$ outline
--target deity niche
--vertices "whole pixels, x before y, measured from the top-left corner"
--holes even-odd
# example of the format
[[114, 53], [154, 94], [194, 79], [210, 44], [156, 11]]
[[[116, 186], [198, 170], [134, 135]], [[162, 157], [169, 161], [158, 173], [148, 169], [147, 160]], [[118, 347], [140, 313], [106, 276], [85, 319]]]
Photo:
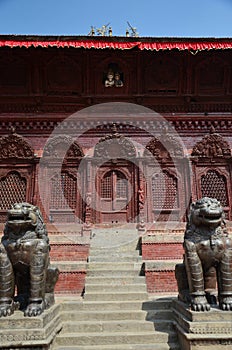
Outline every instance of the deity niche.
[[123, 82], [122, 75], [118, 70], [114, 70], [110, 68], [107, 73], [106, 78], [104, 81], [105, 88], [106, 87], [114, 87], [118, 88], [123, 87]]

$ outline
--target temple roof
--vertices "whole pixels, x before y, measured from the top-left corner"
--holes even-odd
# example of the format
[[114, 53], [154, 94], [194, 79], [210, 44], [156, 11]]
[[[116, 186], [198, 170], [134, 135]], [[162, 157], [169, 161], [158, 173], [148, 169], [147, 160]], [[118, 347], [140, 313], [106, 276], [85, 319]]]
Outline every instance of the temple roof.
[[27, 48], [34, 47], [39, 47], [46, 48], [51, 47], [64, 48], [66, 47], [92, 49], [131, 49], [136, 48], [140, 50], [153, 50], [157, 51], [162, 50], [171, 50], [175, 49], [182, 50], [186, 50], [195, 52], [204, 50], [219, 49], [232, 49], [232, 38], [199, 38], [165, 37], [133, 37], [111, 36], [113, 37], [105, 36], [51, 36], [29, 35], [0, 35], [0, 47], [8, 47], [12, 48], [17, 47], [23, 47]]

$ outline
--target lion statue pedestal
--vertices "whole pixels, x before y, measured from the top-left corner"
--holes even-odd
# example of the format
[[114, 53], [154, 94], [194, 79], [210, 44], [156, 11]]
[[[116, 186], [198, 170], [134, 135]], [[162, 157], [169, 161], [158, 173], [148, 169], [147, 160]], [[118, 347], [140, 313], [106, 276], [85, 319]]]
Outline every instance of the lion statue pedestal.
[[186, 228], [184, 239], [184, 263], [176, 265], [175, 273], [177, 281], [179, 294], [178, 299], [174, 304], [173, 310], [175, 317], [177, 330], [181, 345], [181, 349], [185, 350], [196, 349], [204, 345], [204, 349], [208, 349], [223, 350], [232, 348], [232, 242], [228, 235], [224, 218], [224, 213], [220, 203], [215, 199], [205, 197], [191, 204], [189, 219]]

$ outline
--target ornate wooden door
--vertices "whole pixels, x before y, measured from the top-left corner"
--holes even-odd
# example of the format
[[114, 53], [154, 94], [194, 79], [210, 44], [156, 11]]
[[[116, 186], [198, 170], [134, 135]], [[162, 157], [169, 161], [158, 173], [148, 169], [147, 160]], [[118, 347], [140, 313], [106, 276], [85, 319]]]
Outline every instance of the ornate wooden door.
[[128, 186], [128, 181], [123, 173], [117, 170], [111, 170], [106, 173], [101, 180], [100, 193], [100, 204], [101, 218], [101, 222], [107, 223], [111, 223], [128, 222], [129, 218], [128, 211], [128, 203], [129, 199]]

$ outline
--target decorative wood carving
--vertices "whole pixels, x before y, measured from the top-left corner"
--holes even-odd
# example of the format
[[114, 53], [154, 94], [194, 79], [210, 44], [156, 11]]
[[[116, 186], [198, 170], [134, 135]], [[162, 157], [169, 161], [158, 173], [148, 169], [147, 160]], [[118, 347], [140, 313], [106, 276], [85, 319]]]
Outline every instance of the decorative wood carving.
[[65, 157], [66, 159], [79, 158], [83, 157], [85, 155], [84, 154], [80, 146], [75, 142], [73, 142], [72, 138], [69, 136], [55, 136], [47, 143], [44, 149], [44, 157], [55, 158], [55, 159], [64, 157], [64, 150], [67, 149], [67, 151]]
[[[224, 133], [232, 132], [232, 114], [226, 114], [226, 117], [222, 112], [219, 117], [215, 115], [200, 116], [196, 115], [175, 115], [174, 113], [165, 115], [166, 119], [172, 124], [179, 133], [184, 133], [184, 135], [192, 135], [192, 132], [197, 133], [207, 132], [213, 126], [217, 132]], [[17, 120], [5, 117], [0, 120], [0, 132], [5, 133], [12, 125], [19, 133], [32, 132], [37, 134], [50, 135], [59, 122], [56, 120], [51, 120], [49, 114], [46, 119], [42, 118], [38, 120], [38, 114], [32, 116], [31, 120], [23, 119], [19, 116], [17, 116]], [[136, 122], [136, 128], [128, 125], [126, 127], [126, 131], [141, 134], [141, 129], [152, 130], [156, 130], [162, 127], [160, 120], [148, 121], [144, 120]], [[84, 126], [85, 124], [86, 129], [93, 129], [95, 134], [95, 122], [86, 120]], [[110, 132], [106, 129], [108, 125], [102, 125], [96, 128], [102, 132]], [[71, 122], [67, 120], [66, 123], [68, 129], [72, 130]], [[125, 130], [123, 124], [120, 124], [120, 129]], [[81, 123], [76, 125], [76, 127], [81, 126]]]
[[95, 147], [94, 154], [95, 157], [99, 157], [103, 159], [117, 159], [115, 158], [128, 159], [135, 158], [136, 156], [136, 151], [135, 147], [131, 141], [122, 135], [118, 133], [117, 132], [115, 124], [113, 127], [112, 134], [110, 134], [100, 139], [98, 143]]
[[24, 138], [17, 134], [16, 134], [13, 129], [13, 133], [10, 135], [5, 136], [1, 138], [0, 139], [0, 159], [27, 159], [29, 160], [34, 158], [34, 152], [32, 148]]
[[167, 133], [163, 133], [162, 137], [159, 139], [155, 137], [148, 143], [144, 152], [144, 157], [154, 156], [159, 162], [164, 163], [173, 159], [174, 158], [179, 158], [184, 156], [182, 145], [180, 143], [174, 136]]
[[[7, 101], [0, 96], [0, 108], [2, 113], [39, 113], [37, 112], [46, 113], [74, 113], [83, 108], [99, 103], [114, 102], [114, 101], [118, 102], [118, 96], [113, 97], [112, 93], [107, 101], [105, 95], [101, 96], [91, 95], [91, 97], [87, 96], [76, 97], [75, 103], [70, 103], [70, 96], [64, 96], [55, 102], [46, 101], [45, 98], [38, 99], [38, 97], [33, 99], [29, 97], [20, 98], [16, 101], [15, 97], [12, 92], [13, 97], [8, 97]], [[123, 101], [137, 104], [141, 104], [145, 107], [152, 109], [158, 113], [205, 113], [206, 111], [209, 113], [231, 113], [232, 109], [229, 95], [229, 100], [223, 95], [211, 102], [205, 101], [201, 98], [201, 100], [189, 101], [187, 102], [183, 99], [174, 102], [170, 104], [167, 100], [167, 97], [162, 94], [157, 101], [157, 97], [151, 98], [147, 98], [150, 96], [136, 97], [128, 93]], [[127, 88], [127, 84], [125, 84], [121, 89], [115, 90], [124, 93], [124, 88]], [[45, 126], [41, 125], [43, 129], [46, 130]], [[107, 91], [112, 91], [108, 89], [103, 88]]]
[[231, 151], [228, 143], [222, 136], [217, 133], [215, 133], [215, 129], [211, 127], [211, 131], [209, 135], [207, 135], [200, 141], [195, 145], [192, 152], [192, 156], [213, 158], [218, 157], [231, 157]]

